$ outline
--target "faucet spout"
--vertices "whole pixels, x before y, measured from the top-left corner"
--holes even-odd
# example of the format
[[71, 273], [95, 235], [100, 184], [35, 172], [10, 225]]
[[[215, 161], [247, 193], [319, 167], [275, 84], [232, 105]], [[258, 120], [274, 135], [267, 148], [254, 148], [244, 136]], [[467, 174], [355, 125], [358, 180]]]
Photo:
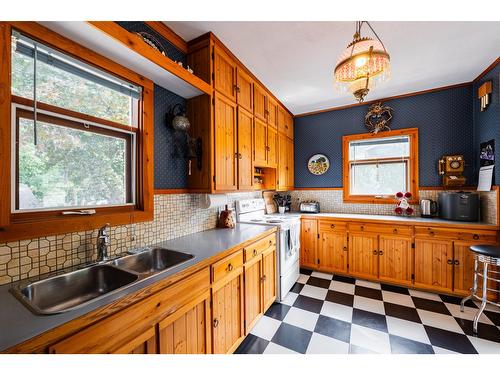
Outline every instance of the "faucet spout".
[[106, 224], [99, 229], [97, 240], [97, 262], [105, 261], [109, 259], [109, 252], [108, 252], [111, 241], [110, 238], [110, 224]]

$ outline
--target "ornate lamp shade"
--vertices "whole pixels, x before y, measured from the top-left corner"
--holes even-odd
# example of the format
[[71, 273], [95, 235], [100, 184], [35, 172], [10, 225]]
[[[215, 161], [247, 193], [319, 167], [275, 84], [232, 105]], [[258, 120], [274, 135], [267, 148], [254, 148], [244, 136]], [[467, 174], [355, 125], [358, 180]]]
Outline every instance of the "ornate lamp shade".
[[360, 37], [360, 30], [364, 21], [357, 24], [356, 32], [354, 35], [353, 40], [342, 53], [339, 58], [334, 71], [335, 85], [342, 91], [348, 91], [352, 93], [359, 102], [362, 102], [370, 89], [374, 87], [379, 83], [389, 78], [390, 74], [390, 55], [389, 55], [380, 39], [375, 40], [367, 37]]

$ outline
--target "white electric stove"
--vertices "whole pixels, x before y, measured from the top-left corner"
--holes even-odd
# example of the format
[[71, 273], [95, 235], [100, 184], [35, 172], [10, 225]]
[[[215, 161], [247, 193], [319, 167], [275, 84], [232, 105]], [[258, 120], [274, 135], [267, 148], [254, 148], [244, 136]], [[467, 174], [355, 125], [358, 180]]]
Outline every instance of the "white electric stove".
[[292, 214], [266, 214], [264, 199], [250, 199], [246, 200], [241, 200], [236, 202], [236, 216], [238, 222], [265, 225], [269, 225], [278, 227], [277, 256], [277, 272], [279, 276], [277, 279], [277, 300], [282, 302], [299, 277], [300, 229], [300, 216]]

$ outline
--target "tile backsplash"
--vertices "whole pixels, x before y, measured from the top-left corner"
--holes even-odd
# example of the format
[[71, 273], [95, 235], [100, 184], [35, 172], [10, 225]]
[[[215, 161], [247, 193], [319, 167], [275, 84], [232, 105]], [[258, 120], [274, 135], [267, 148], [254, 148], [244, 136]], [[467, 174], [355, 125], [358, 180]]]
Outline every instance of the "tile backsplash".
[[[349, 213], [367, 214], [390, 215], [394, 215], [395, 204], [370, 204], [348, 203], [343, 202], [343, 190], [295, 190], [290, 192], [292, 200], [292, 210], [298, 210], [300, 201], [307, 201], [312, 200], [319, 201], [321, 212]], [[481, 216], [482, 221], [493, 225], [497, 224], [497, 190], [493, 190], [488, 192], [480, 192]], [[421, 190], [419, 193], [419, 199], [431, 199], [437, 201], [439, 190]], [[411, 205], [414, 210], [414, 216], [420, 216], [420, 205]]]
[[[60, 270], [64, 268], [78, 266], [95, 260], [96, 255], [97, 229], [88, 231], [69, 233], [26, 240], [0, 243], [0, 285]], [[111, 227], [111, 236], [110, 256], [120, 254], [132, 248], [150, 245], [174, 238], [216, 227], [218, 208], [204, 209], [199, 207], [201, 194], [171, 194], [167, 195], [154, 195], [154, 221], [148, 222]], [[229, 205], [234, 208], [234, 200], [261, 197], [261, 192], [251, 192], [249, 193], [236, 193], [228, 194]]]

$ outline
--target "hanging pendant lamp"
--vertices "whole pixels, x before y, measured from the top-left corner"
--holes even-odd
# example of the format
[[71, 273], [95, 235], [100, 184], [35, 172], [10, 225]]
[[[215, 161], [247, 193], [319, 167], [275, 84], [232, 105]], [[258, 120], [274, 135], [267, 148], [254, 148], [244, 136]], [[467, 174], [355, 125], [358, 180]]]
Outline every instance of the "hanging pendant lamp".
[[[352, 93], [358, 102], [362, 102], [370, 89], [389, 78], [390, 74], [390, 56], [381, 40], [367, 21], [357, 21], [355, 33], [352, 41], [342, 53], [339, 58], [334, 71], [335, 86], [342, 91], [348, 91]], [[366, 23], [377, 39], [361, 36], [361, 28]]]

